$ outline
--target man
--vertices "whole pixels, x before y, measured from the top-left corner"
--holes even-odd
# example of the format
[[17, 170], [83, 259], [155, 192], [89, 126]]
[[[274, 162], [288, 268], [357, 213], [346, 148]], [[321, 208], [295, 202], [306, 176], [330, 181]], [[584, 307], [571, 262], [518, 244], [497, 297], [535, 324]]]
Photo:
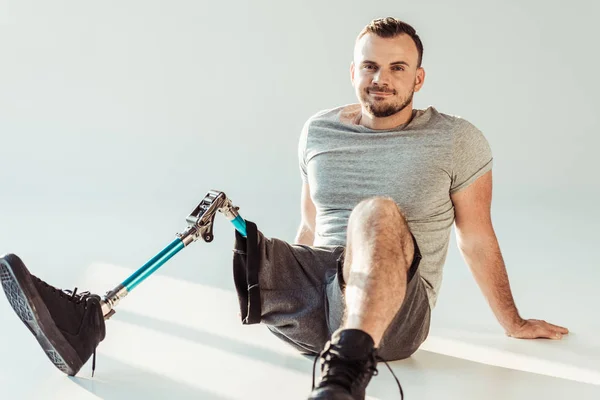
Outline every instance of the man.
[[[302, 221], [294, 244], [267, 238], [248, 220], [246, 238], [236, 232], [234, 255], [234, 277], [244, 324], [263, 322], [273, 334], [305, 353], [319, 355], [314, 361], [321, 360], [321, 378], [308, 399], [363, 399], [378, 360], [398, 360], [412, 355], [428, 336], [431, 310], [436, 304], [452, 225], [455, 221], [459, 247], [498, 320], [510, 337], [559, 339], [569, 330], [539, 320], [522, 320], [513, 301], [507, 275], [491, 222], [492, 158], [490, 147], [481, 132], [466, 120], [438, 112], [434, 107], [413, 111], [413, 94], [422, 88], [426, 74], [421, 65], [424, 48], [413, 27], [393, 18], [373, 20], [358, 36], [350, 72], [359, 103], [320, 112], [307, 121], [300, 137], [299, 156], [302, 179]], [[5, 292], [14, 308], [56, 365], [68, 374], [75, 374], [104, 338], [105, 328], [98, 295], [57, 290], [30, 274], [14, 254], [0, 259], [0, 274]]]

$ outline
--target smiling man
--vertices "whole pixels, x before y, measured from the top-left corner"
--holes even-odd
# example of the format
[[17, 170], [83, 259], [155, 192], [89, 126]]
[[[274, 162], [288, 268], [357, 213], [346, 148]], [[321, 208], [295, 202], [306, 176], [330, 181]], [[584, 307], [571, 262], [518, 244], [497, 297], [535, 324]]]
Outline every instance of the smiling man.
[[[430, 316], [439, 294], [452, 225], [456, 225], [459, 248], [493, 311], [507, 335], [518, 338], [559, 338], [569, 330], [543, 321], [522, 319], [514, 304], [503, 260], [491, 222], [492, 152], [483, 134], [465, 119], [439, 112], [433, 107], [413, 110], [413, 95], [422, 88], [426, 76], [422, 64], [423, 46], [413, 27], [393, 18], [373, 20], [357, 37], [350, 75], [359, 102], [319, 112], [307, 121], [300, 136], [298, 151], [302, 181], [301, 200], [301, 221], [295, 244], [264, 236], [251, 221], [247, 221], [247, 237], [235, 231], [234, 276], [244, 324], [263, 323], [276, 336], [305, 353], [318, 355], [314, 361], [321, 361], [321, 379], [313, 389], [309, 399], [363, 400], [378, 360], [396, 360], [410, 357], [429, 334]], [[60, 290], [31, 275], [19, 257], [9, 253], [0, 259], [0, 279], [14, 311], [29, 328], [54, 364], [64, 372], [74, 376], [94, 353], [106, 334], [100, 296], [84, 292]]]
[[[407, 122], [412, 117], [412, 105], [414, 93], [419, 91], [423, 84], [425, 76], [425, 70], [421, 67], [422, 45], [415, 33], [415, 40], [407, 34], [386, 37], [385, 31], [378, 31], [375, 24], [372, 29], [365, 29], [358, 38], [355, 47], [354, 60], [351, 65], [351, 74], [352, 82], [362, 106], [360, 118], [355, 122], [372, 129], [389, 129]], [[385, 35], [380, 37], [377, 33]]]
[[[295, 241], [311, 250], [305, 262], [325, 286], [323, 291], [318, 286], [302, 306], [281, 313], [280, 321], [288, 321], [282, 316], [297, 315], [301, 322], [296, 325], [282, 324], [270, 314], [271, 329], [298, 346], [319, 348], [325, 334], [332, 334], [320, 355], [321, 379], [309, 399], [362, 399], [378, 359], [395, 360], [410, 357], [428, 336], [431, 311], [437, 302], [452, 226], [455, 222], [459, 248], [495, 315], [508, 336], [519, 338], [544, 338], [559, 339], [569, 330], [543, 321], [522, 319], [515, 306], [502, 257], [491, 221], [492, 171], [493, 158], [489, 144], [480, 130], [463, 118], [442, 113], [435, 108], [413, 109], [413, 97], [424, 85], [423, 45], [414, 28], [395, 18], [375, 19], [361, 31], [356, 40], [350, 75], [359, 102], [320, 112], [306, 122], [299, 141], [299, 158], [302, 181], [302, 221]], [[298, 247], [290, 247], [290, 254], [304, 254]], [[307, 310], [315, 310], [314, 315], [302, 313]], [[266, 300], [273, 292], [264, 292]]]

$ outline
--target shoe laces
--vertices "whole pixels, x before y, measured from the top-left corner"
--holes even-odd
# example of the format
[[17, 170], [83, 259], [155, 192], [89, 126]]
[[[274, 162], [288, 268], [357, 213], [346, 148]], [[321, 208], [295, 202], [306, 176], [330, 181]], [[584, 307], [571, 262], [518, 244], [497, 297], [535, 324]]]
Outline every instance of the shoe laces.
[[[77, 294], [77, 287], [75, 287], [73, 291], [69, 290], [62, 290], [62, 293], [69, 295], [69, 300], [73, 301], [77, 303], [80, 303], [85, 300], [85, 299], [91, 295], [91, 292], [87, 291]], [[94, 377], [94, 375], [96, 367], [96, 347], [94, 347], [92, 359], [92, 377]]]
[[89, 291], [82, 292], [77, 294], [77, 287], [74, 288], [74, 290], [62, 289], [57, 288], [48, 284], [42, 280], [32, 275], [32, 277], [48, 289], [62, 297], [76, 304], [79, 304], [85, 301], [91, 294]]
[[382, 358], [378, 356], [376, 357], [376, 361], [382, 361], [387, 367], [394, 378], [398, 386], [401, 398], [403, 400], [404, 398], [403, 390], [398, 378], [397, 377], [391, 368], [387, 361]]
[[[73, 291], [67, 290], [58, 291], [68, 295], [69, 295], [68, 299], [78, 304], [84, 301], [91, 295], [91, 292], [87, 291], [82, 292], [77, 295], [77, 287], [75, 287]], [[96, 366], [96, 347], [93, 351], [92, 366], [92, 377], [94, 377], [95, 370]]]
[[[340, 356], [340, 348], [329, 341], [320, 355], [315, 357], [313, 364], [313, 369], [312, 390], [315, 390], [315, 374], [317, 361], [322, 358], [323, 362], [321, 368], [323, 377], [321, 381], [323, 383], [332, 382], [343, 386], [350, 390], [352, 383], [361, 378], [366, 372], [371, 372], [373, 376], [377, 376], [379, 372], [376, 366], [378, 361], [384, 362], [394, 378], [398, 386], [400, 394], [402, 400], [404, 399], [404, 395], [402, 387], [398, 379], [386, 360], [372, 352], [367, 360], [352, 360], [346, 359]], [[369, 365], [365, 371], [365, 364]]]
[[[48, 284], [42, 280], [32, 275], [33, 278], [50, 290], [62, 297], [78, 305], [84, 303], [87, 298], [92, 294], [88, 291], [77, 293], [78, 288], [76, 286], [74, 290], [64, 289], [59, 289], [52, 286]], [[92, 367], [92, 378], [95, 372], [96, 366], [96, 349], [95, 347], [93, 352]]]

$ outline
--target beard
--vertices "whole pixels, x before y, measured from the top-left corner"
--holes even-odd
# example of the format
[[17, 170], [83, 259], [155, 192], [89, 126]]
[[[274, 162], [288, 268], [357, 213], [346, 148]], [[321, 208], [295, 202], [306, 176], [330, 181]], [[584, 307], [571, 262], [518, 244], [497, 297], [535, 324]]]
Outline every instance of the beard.
[[395, 96], [381, 100], [373, 100], [369, 94], [370, 89], [375, 91], [378, 89], [372, 88], [366, 88], [361, 95], [361, 101], [368, 113], [374, 117], [381, 118], [388, 117], [400, 112], [412, 102], [414, 94], [414, 86], [404, 98], [398, 98]]

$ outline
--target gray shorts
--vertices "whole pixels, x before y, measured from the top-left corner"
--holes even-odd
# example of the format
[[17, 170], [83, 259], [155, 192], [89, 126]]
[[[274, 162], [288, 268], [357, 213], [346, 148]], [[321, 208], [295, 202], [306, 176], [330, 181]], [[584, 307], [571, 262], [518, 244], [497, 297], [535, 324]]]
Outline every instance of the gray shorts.
[[[333, 332], [340, 327], [345, 309], [343, 294], [344, 286], [342, 268], [345, 248], [341, 246], [323, 247], [291, 244], [275, 238], [266, 238], [251, 221], [247, 221], [247, 239], [236, 231], [233, 263], [235, 284], [240, 305], [243, 324], [263, 323], [275, 335], [304, 353], [315, 354], [321, 351]], [[380, 343], [377, 354], [387, 361], [407, 358], [417, 350], [429, 333], [431, 312], [424, 284], [420, 278], [419, 269], [421, 254], [414, 237], [415, 255], [409, 271], [407, 289], [404, 301]]]

